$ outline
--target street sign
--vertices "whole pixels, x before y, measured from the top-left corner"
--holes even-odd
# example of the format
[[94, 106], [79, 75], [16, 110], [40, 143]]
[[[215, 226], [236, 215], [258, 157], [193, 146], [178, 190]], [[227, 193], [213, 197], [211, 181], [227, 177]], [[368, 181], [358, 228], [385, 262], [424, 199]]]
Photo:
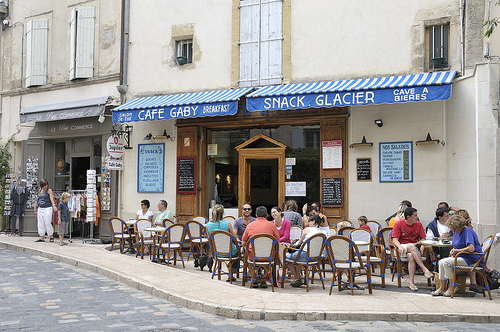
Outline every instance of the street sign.
[[124, 150], [124, 142], [122, 138], [117, 136], [110, 136], [107, 141], [107, 150], [111, 157], [116, 158], [121, 158], [123, 154]]

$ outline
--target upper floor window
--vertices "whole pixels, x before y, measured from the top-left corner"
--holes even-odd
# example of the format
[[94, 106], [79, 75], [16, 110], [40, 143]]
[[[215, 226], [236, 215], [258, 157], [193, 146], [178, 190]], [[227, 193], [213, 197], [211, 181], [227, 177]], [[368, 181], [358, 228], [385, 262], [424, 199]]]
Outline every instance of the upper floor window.
[[41, 85], [47, 84], [48, 66], [48, 19], [33, 19], [27, 23], [26, 40], [26, 87]]
[[281, 84], [282, 80], [282, 42], [283, 38], [282, 25], [282, 0], [240, 0], [240, 38], [239, 45], [240, 51], [239, 86], [243, 87], [267, 85]]
[[177, 46], [177, 60], [180, 65], [193, 62], [193, 40], [191, 39], [187, 39], [185, 40], [181, 40], [176, 42]]
[[449, 67], [449, 32], [450, 24], [444, 24], [440, 25], [431, 26], [426, 28], [427, 53], [426, 55], [428, 67], [428, 70], [442, 70]]
[[88, 78], [93, 77], [94, 53], [95, 7], [79, 7], [73, 9], [71, 13], [71, 20], [70, 27], [71, 31], [70, 60], [70, 67], [69, 74], [70, 80], [80, 78]]

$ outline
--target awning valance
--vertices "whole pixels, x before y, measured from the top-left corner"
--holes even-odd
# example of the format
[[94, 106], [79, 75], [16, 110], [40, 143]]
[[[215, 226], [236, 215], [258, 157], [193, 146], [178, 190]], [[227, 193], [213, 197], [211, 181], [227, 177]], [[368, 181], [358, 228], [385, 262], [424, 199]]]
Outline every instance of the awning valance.
[[103, 96], [105, 97], [100, 97], [74, 101], [51, 104], [26, 107], [23, 108], [20, 113], [20, 123], [33, 122], [44, 122], [87, 117], [96, 116], [103, 114], [107, 103], [111, 96]]
[[120, 106], [113, 109], [113, 122], [116, 123], [138, 121], [144, 121], [159, 120], [175, 118], [188, 118], [208, 116], [233, 115], [237, 113], [237, 103], [240, 97], [253, 90], [253, 88], [244, 88], [240, 89], [223, 90], [193, 93], [136, 98]]
[[373, 78], [350, 80], [271, 86], [261, 88], [247, 95], [247, 110], [252, 111], [285, 110], [311, 108], [354, 106], [376, 104], [442, 100], [448, 100], [451, 96], [451, 84], [457, 71], [444, 72], [424, 73], [423, 74]]

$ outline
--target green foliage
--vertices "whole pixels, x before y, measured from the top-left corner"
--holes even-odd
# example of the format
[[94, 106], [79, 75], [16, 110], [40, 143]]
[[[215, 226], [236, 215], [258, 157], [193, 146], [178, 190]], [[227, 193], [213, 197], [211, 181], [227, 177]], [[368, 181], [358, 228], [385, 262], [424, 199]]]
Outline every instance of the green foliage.
[[3, 214], [5, 201], [5, 197], [4, 193], [6, 176], [7, 174], [11, 173], [10, 165], [10, 161], [12, 156], [10, 150], [10, 144], [12, 140], [12, 137], [2, 144], [0, 141], [0, 195], [1, 193], [0, 200], [0, 214], [3, 219]]
[[[495, 17], [495, 18], [488, 20], [483, 23], [483, 27], [487, 26], [487, 29], [485, 33], [485, 37], [490, 38], [493, 32], [497, 26], [499, 22], [499, 18]], [[495, 7], [496, 6], [500, 5], [500, 0], [499, 0], [495, 3]]]

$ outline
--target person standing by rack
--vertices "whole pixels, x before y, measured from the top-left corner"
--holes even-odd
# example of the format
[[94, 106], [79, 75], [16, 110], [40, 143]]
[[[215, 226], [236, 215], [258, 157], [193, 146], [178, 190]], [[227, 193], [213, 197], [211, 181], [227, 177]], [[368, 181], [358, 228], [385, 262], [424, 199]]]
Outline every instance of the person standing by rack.
[[[23, 227], [23, 223], [25, 211], [25, 204], [27, 200], [28, 196], [25, 186], [26, 184], [26, 180], [22, 178], [20, 186], [15, 186], [11, 192], [12, 207], [11, 212], [11, 235], [18, 234], [22, 237]], [[16, 228], [17, 220], [18, 218], [19, 222], [18, 228]]]
[[68, 192], [64, 192], [61, 196], [61, 200], [58, 207], [58, 230], [57, 230], [59, 238], [59, 246], [67, 245], [67, 243], [63, 241], [65, 234], [68, 234], [69, 214], [68, 202], [71, 196]]
[[47, 180], [42, 179], [40, 182], [40, 189], [37, 200], [35, 203], [34, 211], [37, 219], [38, 232], [41, 238], [34, 242], [45, 242], [45, 232], [50, 238], [50, 242], [54, 242], [53, 233], [54, 232], [52, 224], [51, 225], [53, 212], [57, 212], [57, 206], [56, 206], [52, 190], [49, 187]]

